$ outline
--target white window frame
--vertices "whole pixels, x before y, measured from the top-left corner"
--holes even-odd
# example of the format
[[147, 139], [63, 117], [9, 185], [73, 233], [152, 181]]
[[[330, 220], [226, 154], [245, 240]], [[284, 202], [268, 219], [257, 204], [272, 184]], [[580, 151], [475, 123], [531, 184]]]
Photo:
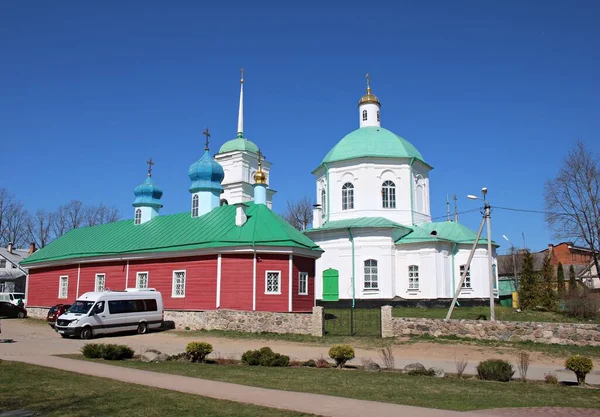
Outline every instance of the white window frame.
[[195, 193], [192, 197], [192, 217], [198, 217], [199, 215], [199, 196], [196, 194]]
[[[96, 273], [95, 276], [95, 291], [98, 292], [102, 292], [106, 290], [106, 274], [104, 273]], [[99, 289], [99, 277], [103, 277], [102, 288], [103, 289]]]
[[[172, 274], [172, 298], [185, 298], [186, 285], [186, 281], [187, 275], [186, 270], [174, 270]], [[176, 284], [178, 279], [181, 279], [175, 276], [179, 273], [183, 273], [182, 286], [182, 294], [177, 294], [176, 291]]]
[[[280, 295], [281, 293], [281, 271], [273, 270], [269, 270], [265, 271], [265, 294], [268, 295]], [[276, 274], [274, 273], [278, 274], [277, 285], [277, 291], [268, 291], [268, 278], [269, 274]]]
[[[308, 284], [308, 280], [309, 274], [306, 272], [299, 272], [298, 280], [298, 294], [301, 295], [308, 295], [309, 293]], [[304, 291], [302, 291], [302, 285], [304, 279]]]
[[[59, 276], [59, 285], [58, 298], [61, 299], [67, 299], [68, 297], [68, 275], [62, 275], [64, 276]], [[63, 295], [63, 279], [65, 280], [66, 284], [64, 287], [65, 291]]]
[[135, 215], [134, 224], [137, 225], [141, 224], [142, 212], [143, 211], [139, 208], [138, 207], [135, 211]]
[[387, 209], [396, 209], [396, 186], [394, 182], [390, 180], [387, 180], [382, 183], [382, 208]]
[[[472, 278], [470, 272], [470, 266], [469, 266], [464, 282], [462, 283], [461, 290], [473, 290], [472, 283]], [[466, 264], [464, 264], [459, 266], [459, 270], [460, 278], [462, 278], [462, 275], [464, 270], [466, 266]]]
[[322, 216], [325, 217], [327, 212], [327, 203], [326, 198], [327, 200], [327, 194], [325, 189], [324, 187], [321, 191], [321, 200], [322, 212]]
[[[147, 271], [139, 271], [141, 272], [136, 272], [136, 289], [145, 289], [149, 288], [149, 272]], [[140, 274], [146, 274], [146, 286], [144, 287], [140, 287]]]
[[0, 259], [0, 268], [7, 268], [7, 260], [5, 259]]
[[368, 113], [366, 109], [365, 108], [362, 112], [362, 121], [367, 121], [368, 117]]
[[[374, 290], [379, 290], [379, 268], [378, 261], [374, 259], [368, 259], [363, 262], [363, 287], [365, 291]], [[367, 262], [374, 262], [376, 265], [367, 265]], [[369, 278], [369, 286], [367, 286], [367, 275]], [[367, 274], [367, 268], [369, 268], [369, 272]], [[373, 273], [373, 268], [375, 268], [375, 273]], [[375, 282], [375, 286], [373, 286], [373, 282]]]
[[350, 182], [345, 182], [342, 187], [342, 210], [354, 210], [354, 185]]
[[408, 290], [411, 291], [416, 291], [420, 290], [420, 273], [419, 266], [417, 265], [409, 265], [408, 268]]

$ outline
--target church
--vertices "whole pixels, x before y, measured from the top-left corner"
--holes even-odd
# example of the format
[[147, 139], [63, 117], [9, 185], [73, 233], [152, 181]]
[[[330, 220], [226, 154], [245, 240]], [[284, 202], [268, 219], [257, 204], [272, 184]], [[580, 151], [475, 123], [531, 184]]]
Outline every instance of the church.
[[60, 303], [70, 304], [85, 292], [152, 288], [161, 292], [165, 310], [195, 311], [220, 309], [279, 312], [310, 312], [315, 304], [315, 262], [323, 251], [309, 238], [291, 226], [270, 208], [274, 191], [269, 188], [269, 162], [265, 161], [257, 145], [243, 137], [243, 77], [242, 73], [237, 137], [223, 144], [215, 157], [211, 156], [209, 146], [210, 131], [205, 129], [206, 143], [203, 155], [188, 168], [190, 208], [179, 214], [161, 215], [163, 191], [152, 176], [153, 161], [149, 159], [146, 179], [134, 189], [133, 218], [97, 226], [74, 229], [33, 254], [21, 263], [30, 270], [27, 284], [28, 307], [45, 309]]
[[[391, 301], [432, 300], [448, 300], [454, 297], [477, 234], [457, 221], [432, 222], [430, 200], [430, 173], [433, 168], [413, 144], [382, 126], [381, 102], [372, 92], [367, 74], [367, 90], [358, 103], [359, 128], [346, 135], [327, 153], [313, 173], [316, 179], [316, 204], [314, 208], [312, 228], [304, 232], [325, 252], [316, 262], [316, 296], [318, 300], [373, 304], [380, 304]], [[472, 261], [460, 290], [459, 299], [475, 301], [490, 297], [487, 240], [480, 238]], [[493, 265], [496, 272], [496, 254], [493, 248]], [[497, 289], [497, 271], [495, 279]]]

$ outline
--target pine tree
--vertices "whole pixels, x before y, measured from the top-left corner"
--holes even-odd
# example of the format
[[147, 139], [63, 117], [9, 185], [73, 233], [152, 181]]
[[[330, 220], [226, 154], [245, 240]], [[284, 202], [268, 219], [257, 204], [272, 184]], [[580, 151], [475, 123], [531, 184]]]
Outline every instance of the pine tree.
[[559, 262], [558, 266], [557, 267], [557, 286], [558, 294], [559, 298], [563, 298], [565, 294], [566, 290], [564, 271], [563, 268], [562, 263]]
[[575, 291], [577, 288], [574, 266], [572, 265], [570, 265], [569, 270], [569, 291]]
[[550, 256], [547, 254], [544, 258], [542, 269], [542, 279], [540, 283], [539, 299], [539, 303], [543, 306], [549, 310], [554, 310], [556, 306], [556, 295], [553, 288], [553, 268], [552, 268]]
[[533, 258], [530, 252], [526, 251], [523, 257], [523, 261], [521, 273], [519, 296], [519, 305], [524, 310], [536, 307], [538, 303], [539, 295], [538, 274], [534, 271], [533, 262]]

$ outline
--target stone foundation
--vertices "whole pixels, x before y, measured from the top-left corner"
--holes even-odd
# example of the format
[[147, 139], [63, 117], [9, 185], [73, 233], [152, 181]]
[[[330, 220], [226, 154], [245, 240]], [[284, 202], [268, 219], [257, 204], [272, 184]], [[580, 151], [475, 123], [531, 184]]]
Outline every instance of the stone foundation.
[[31, 318], [42, 319], [46, 319], [49, 308], [35, 307], [26, 307], [27, 311], [27, 316]]
[[448, 320], [436, 319], [402, 318], [392, 317], [392, 306], [383, 306], [381, 310], [382, 337], [416, 336], [427, 335], [436, 337], [445, 336], [454, 336], [464, 338], [515, 342], [522, 341], [530, 341], [539, 343], [554, 344], [600, 346], [600, 324], [555, 323], [482, 321], [472, 320]]
[[226, 310], [186, 311], [165, 311], [165, 321], [173, 321], [176, 329], [203, 330], [218, 330], [257, 333], [256, 332], [303, 334], [323, 337], [323, 307], [314, 307], [312, 313], [283, 313], [248, 311]]

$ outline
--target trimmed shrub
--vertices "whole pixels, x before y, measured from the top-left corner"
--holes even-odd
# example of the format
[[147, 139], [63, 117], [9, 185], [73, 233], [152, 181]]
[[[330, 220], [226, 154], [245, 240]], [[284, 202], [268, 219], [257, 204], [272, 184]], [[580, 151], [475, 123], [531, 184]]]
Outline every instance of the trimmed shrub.
[[432, 368], [428, 369], [414, 369], [408, 372], [408, 375], [413, 376], [425, 376], [432, 377], [436, 375], [436, 371]]
[[565, 364], [565, 368], [570, 370], [574, 372], [576, 376], [579, 385], [584, 385], [586, 376], [593, 368], [593, 363], [591, 359], [587, 357], [580, 355], [574, 355], [566, 360]]
[[245, 352], [242, 356], [242, 362], [248, 365], [252, 366], [281, 367], [288, 367], [290, 359], [288, 356], [273, 352], [270, 348], [264, 347], [258, 350], [250, 350]]
[[205, 362], [207, 356], [213, 351], [213, 347], [210, 343], [202, 342], [190, 342], [186, 347], [186, 354], [188, 355], [191, 362], [201, 362], [201, 363]]
[[504, 382], [509, 382], [514, 374], [513, 366], [508, 362], [504, 360], [496, 359], [491, 359], [480, 362], [477, 368], [478, 375], [480, 379]]
[[309, 367], [315, 367], [317, 366], [315, 360], [310, 359], [302, 364], [302, 366]]
[[558, 379], [554, 374], [550, 373], [551, 374], [545, 374], [545, 381], [547, 384], [556, 385], [558, 384]]
[[260, 359], [261, 355], [259, 350], [247, 350], [242, 356], [242, 362], [250, 366], [258, 366], [260, 363]]
[[117, 360], [130, 359], [134, 356], [134, 351], [126, 345], [106, 344], [86, 344], [81, 350], [83, 354], [86, 358], [102, 358], [106, 360]]
[[329, 352], [329, 356], [336, 361], [336, 365], [340, 368], [344, 366], [346, 362], [354, 358], [355, 358], [355, 353], [353, 348], [349, 345], [335, 345], [330, 348]]

